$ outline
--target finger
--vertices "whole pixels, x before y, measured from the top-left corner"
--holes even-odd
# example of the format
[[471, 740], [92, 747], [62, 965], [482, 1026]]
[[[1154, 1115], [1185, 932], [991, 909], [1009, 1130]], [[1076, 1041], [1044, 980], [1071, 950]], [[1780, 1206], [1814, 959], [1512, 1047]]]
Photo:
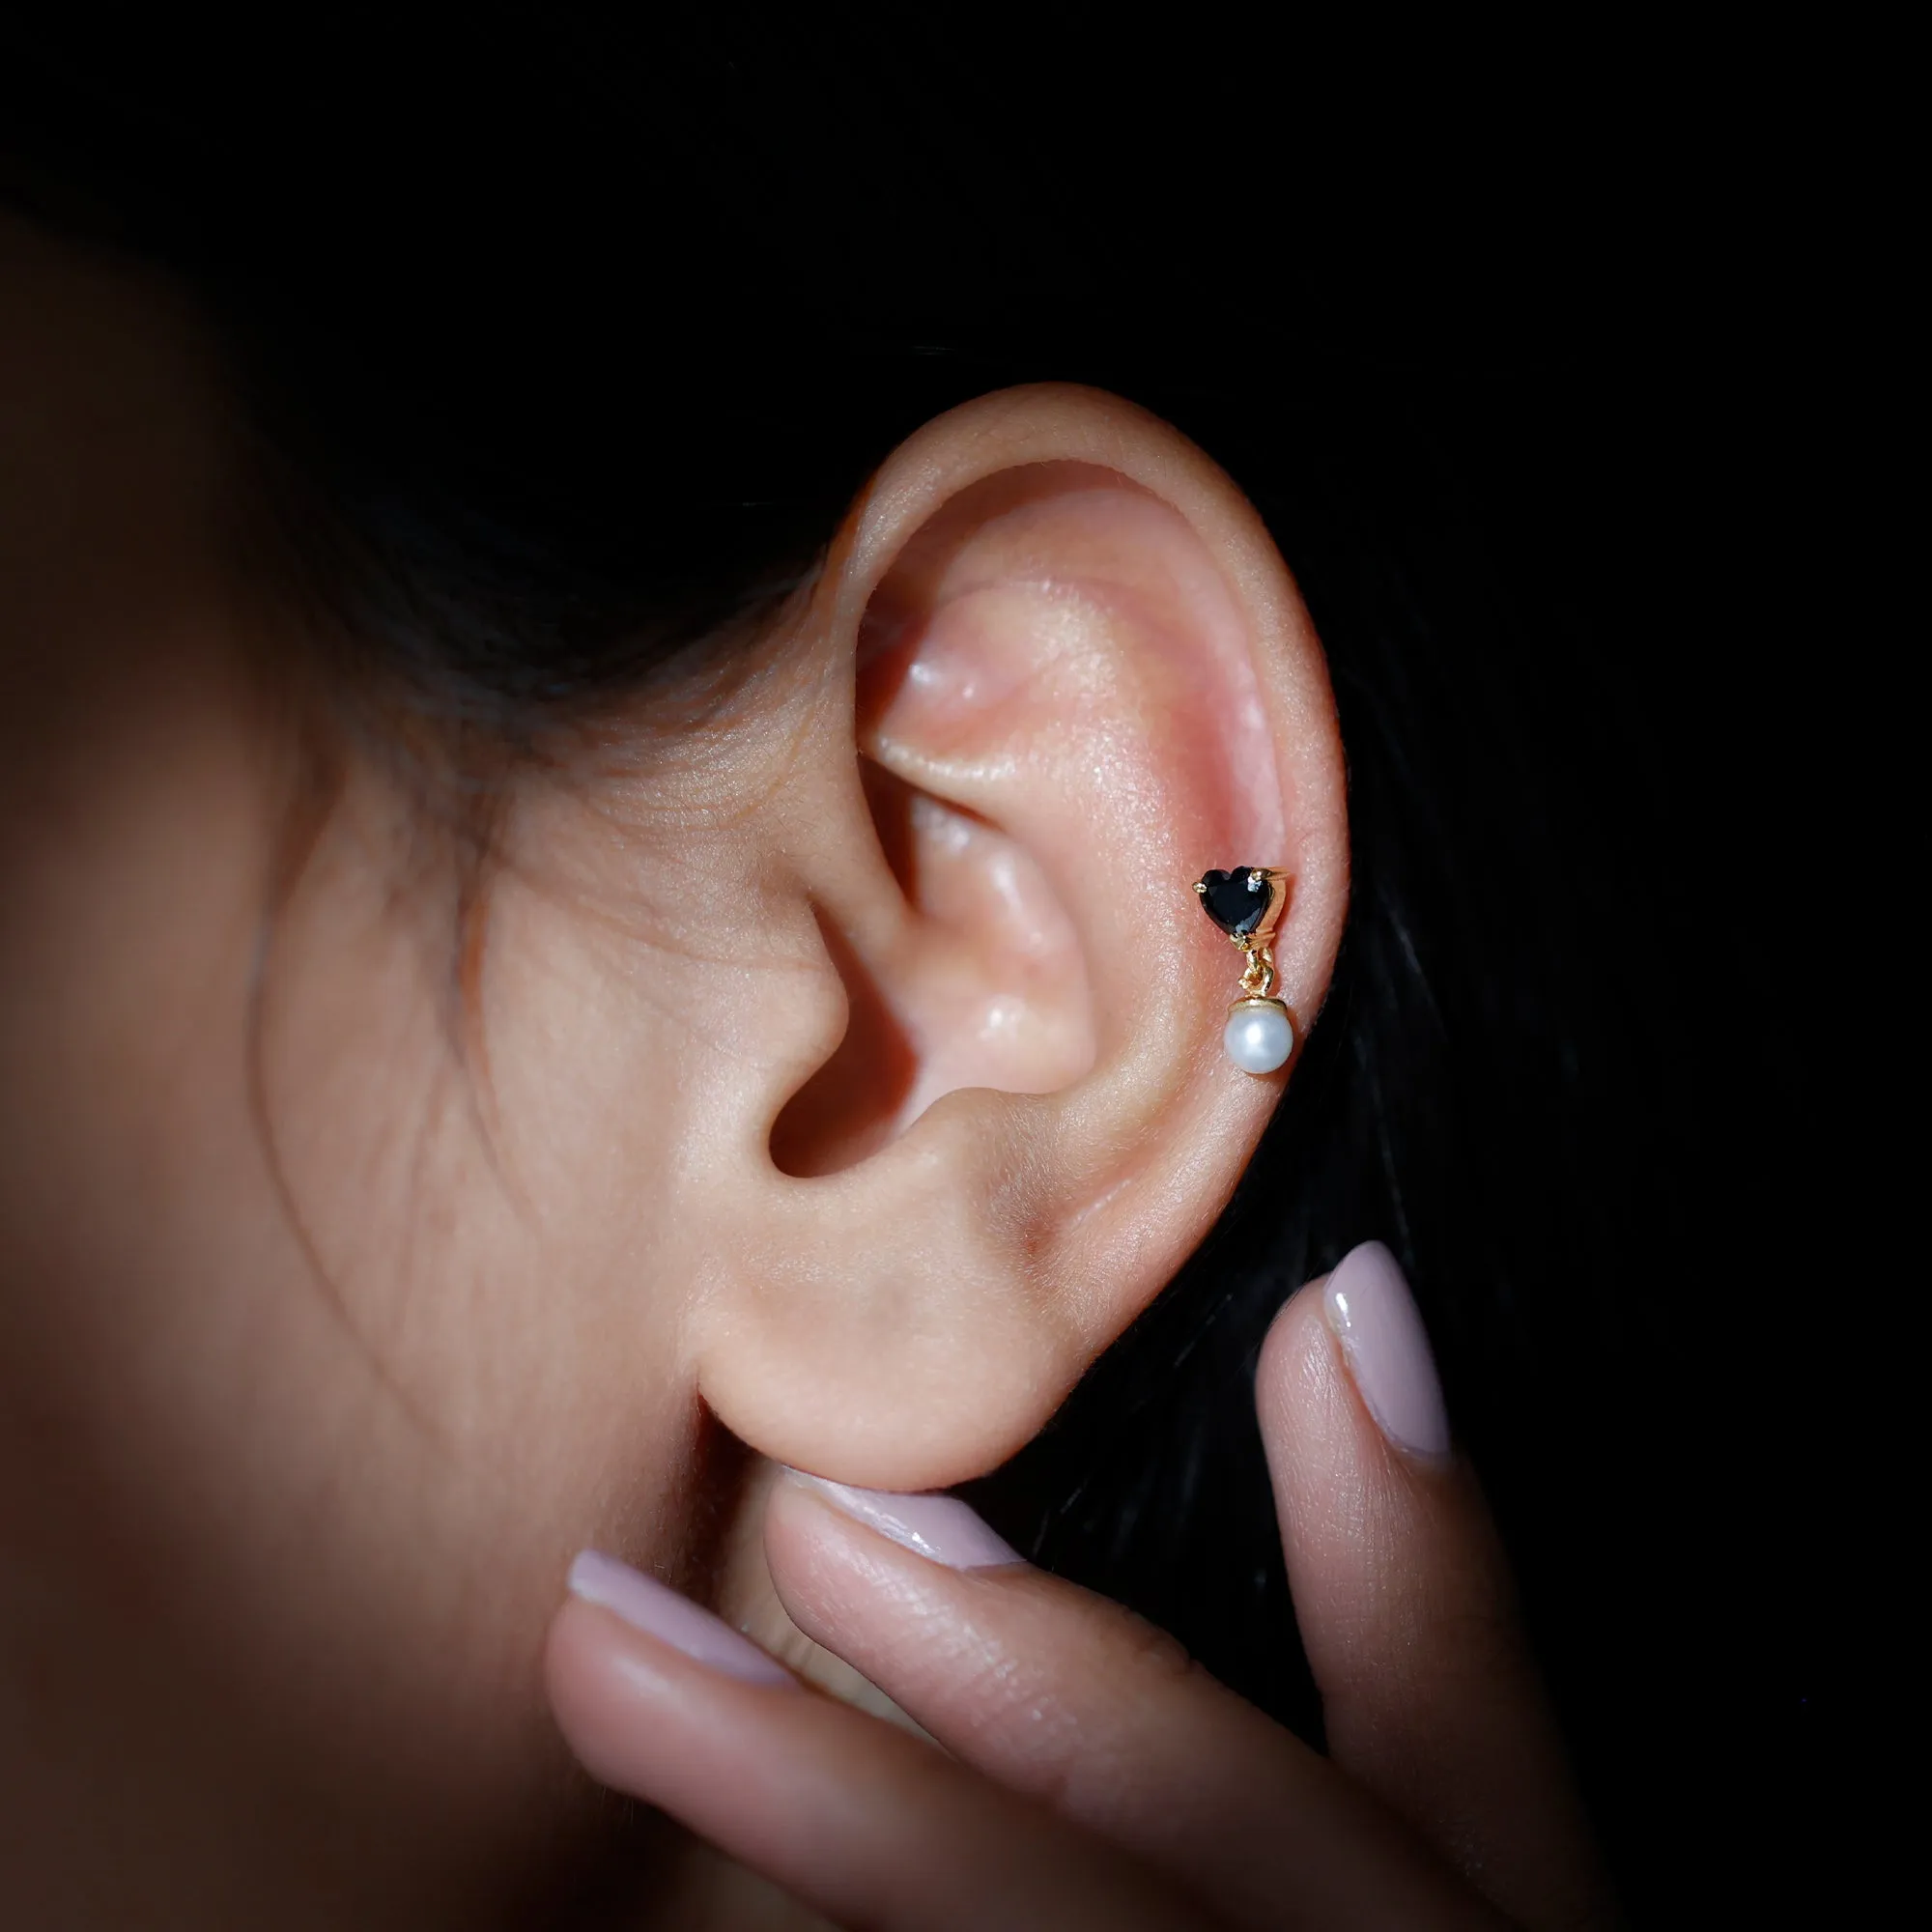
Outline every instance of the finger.
[[884, 1496], [792, 1475], [776, 1486], [766, 1510], [766, 1558], [784, 1608], [809, 1636], [847, 1661], [966, 1764], [1134, 1851], [1236, 1924], [1276, 1927], [1493, 1927], [1490, 1910], [1379, 1807], [1290, 1735], [1186, 1661], [1177, 1644], [1115, 1605], [1021, 1564], [963, 1504], [946, 1496]]
[[1262, 1350], [1256, 1392], [1299, 1630], [1319, 1688], [1331, 1757], [1417, 1829], [1512, 1918], [1537, 1929], [1609, 1923], [1605, 1893], [1552, 1716], [1520, 1626], [1506, 1560], [1472, 1472], [1455, 1454], [1427, 1336], [1400, 1270], [1385, 1247], [1356, 1248], [1328, 1279], [1298, 1293], [1276, 1320]]
[[552, 1706], [574, 1752], [600, 1781], [653, 1804], [836, 1923], [896, 1932], [1031, 1932], [1031, 1928], [1125, 1928], [1125, 1932], [1198, 1932], [1211, 1921], [1188, 1909], [1143, 1866], [972, 1773], [913, 1734], [808, 1690], [748, 1639], [661, 1584], [610, 1559], [586, 1553], [572, 1572], [573, 1594], [552, 1623], [545, 1666]]

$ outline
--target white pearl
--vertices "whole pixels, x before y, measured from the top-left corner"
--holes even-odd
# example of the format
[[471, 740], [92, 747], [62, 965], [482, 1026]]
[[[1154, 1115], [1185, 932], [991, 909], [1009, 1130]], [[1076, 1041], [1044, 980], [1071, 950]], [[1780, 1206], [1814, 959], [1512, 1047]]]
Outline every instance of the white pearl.
[[1293, 1033], [1285, 1009], [1275, 1002], [1258, 1002], [1238, 1004], [1232, 1009], [1224, 1031], [1224, 1045], [1231, 1060], [1241, 1068], [1256, 1075], [1273, 1072], [1286, 1064], [1293, 1048]]

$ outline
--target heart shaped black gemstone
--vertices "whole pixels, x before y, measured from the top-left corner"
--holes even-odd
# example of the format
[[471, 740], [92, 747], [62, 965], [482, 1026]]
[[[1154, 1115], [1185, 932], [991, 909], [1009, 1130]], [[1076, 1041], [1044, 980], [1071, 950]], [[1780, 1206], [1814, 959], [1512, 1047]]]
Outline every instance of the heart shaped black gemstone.
[[1237, 938], [1256, 931], [1271, 907], [1272, 886], [1260, 867], [1242, 867], [1230, 871], [1208, 870], [1196, 887], [1205, 912], [1225, 932]]

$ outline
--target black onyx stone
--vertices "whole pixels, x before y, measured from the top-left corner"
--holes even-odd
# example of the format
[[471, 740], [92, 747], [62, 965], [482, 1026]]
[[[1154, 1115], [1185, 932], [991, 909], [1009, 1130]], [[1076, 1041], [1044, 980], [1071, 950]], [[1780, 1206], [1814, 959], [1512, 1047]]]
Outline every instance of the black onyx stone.
[[1204, 911], [1226, 933], [1239, 938], [1259, 928], [1271, 904], [1271, 886], [1264, 874], [1251, 887], [1250, 876], [1260, 868], [1242, 867], [1230, 871], [1208, 870], [1200, 882], [1198, 889]]

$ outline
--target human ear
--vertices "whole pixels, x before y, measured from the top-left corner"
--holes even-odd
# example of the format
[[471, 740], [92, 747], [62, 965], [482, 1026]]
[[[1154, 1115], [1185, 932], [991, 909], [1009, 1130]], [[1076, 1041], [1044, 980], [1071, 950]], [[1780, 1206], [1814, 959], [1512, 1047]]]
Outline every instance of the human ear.
[[900, 1489], [942, 1486], [989, 1469], [1035, 1433], [1084, 1371], [1172, 1276], [1222, 1209], [1282, 1090], [1231, 1065], [1220, 1038], [1241, 961], [1199, 908], [1191, 883], [1208, 867], [1279, 867], [1288, 895], [1273, 948], [1281, 998], [1305, 1031], [1326, 989], [1346, 908], [1347, 854], [1343, 763], [1323, 659], [1308, 618], [1264, 527], [1226, 476], [1171, 428], [1114, 397], [1047, 386], [1002, 393], [949, 413], [909, 440], [875, 476], [834, 547], [802, 638], [822, 668], [817, 695], [789, 744], [799, 799], [783, 814], [786, 874], [821, 937], [813, 971], [837, 998], [798, 1007], [796, 1050], [773, 1053], [766, 1080], [735, 1089], [741, 1157], [714, 1178], [715, 1236], [688, 1330], [701, 1396], [734, 1434], [772, 1458], [853, 1484]]

